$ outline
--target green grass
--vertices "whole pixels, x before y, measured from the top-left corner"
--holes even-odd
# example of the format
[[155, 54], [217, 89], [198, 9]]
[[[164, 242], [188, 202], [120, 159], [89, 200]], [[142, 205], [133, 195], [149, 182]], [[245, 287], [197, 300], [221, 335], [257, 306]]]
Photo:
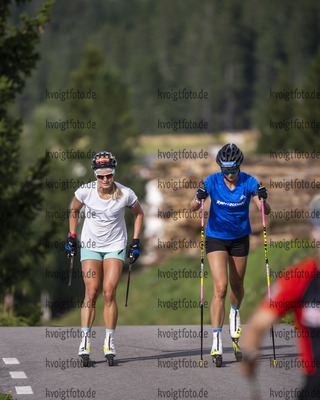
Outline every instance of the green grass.
[[[200, 324], [200, 313], [199, 308], [179, 308], [175, 311], [171, 308], [162, 308], [158, 306], [158, 300], [165, 301], [188, 299], [199, 302], [200, 298], [200, 278], [188, 278], [182, 279], [162, 278], [158, 276], [159, 271], [164, 272], [172, 272], [185, 269], [200, 273], [200, 260], [180, 257], [170, 259], [161, 265], [140, 271], [132, 270], [131, 277], [128, 307], [124, 307], [127, 279], [127, 273], [123, 274], [118, 287], [117, 298], [119, 313], [118, 325], [167, 325]], [[258, 303], [267, 293], [267, 284], [264, 249], [262, 247], [250, 252], [245, 279], [245, 296], [241, 308], [241, 319], [244, 324]], [[281, 270], [292, 264], [297, 262], [315, 253], [312, 249], [297, 252], [293, 249], [286, 251], [282, 249], [269, 249], [269, 265], [270, 273]], [[205, 272], [207, 276], [204, 280], [204, 301], [208, 303], [204, 310], [204, 324], [210, 324], [210, 316], [209, 309], [213, 291], [211, 276], [207, 260], [205, 258]], [[59, 319], [53, 320], [51, 324], [55, 326], [80, 326], [80, 308], [64, 315]], [[96, 316], [94, 325], [104, 325], [103, 318], [103, 299], [101, 293], [96, 306]], [[228, 323], [229, 300], [227, 295], [225, 323]]]
[[12, 396], [11, 398], [11, 394], [0, 393], [0, 400], [15, 400]]
[[216, 135], [206, 133], [190, 134], [177, 133], [179, 134], [149, 135], [144, 135], [139, 138], [139, 145], [135, 149], [136, 152], [143, 155], [150, 154], [157, 154], [159, 148], [162, 151], [171, 151], [172, 148], [175, 151], [181, 149], [181, 143], [183, 143], [183, 147], [187, 149], [198, 149], [202, 148], [206, 149], [210, 146], [217, 144], [222, 143], [222, 134]]
[[[0, 326], [35, 326], [35, 323], [32, 314], [30, 318], [27, 318], [23, 316], [16, 316], [14, 313], [12, 308], [4, 305], [0, 303]], [[39, 310], [39, 315], [41, 315], [40, 311]]]
[[[245, 322], [247, 318], [251, 315], [259, 301], [267, 294], [267, 279], [265, 262], [264, 247], [260, 247], [254, 251], [250, 252], [245, 279], [245, 294], [241, 309], [241, 319]], [[286, 250], [273, 248], [268, 250], [270, 280], [271, 286], [273, 281], [272, 274], [273, 271], [281, 271], [289, 266], [297, 263], [309, 256], [315, 255], [315, 251], [313, 249], [309, 249], [296, 251], [295, 249]], [[287, 314], [282, 320], [282, 322], [292, 323], [292, 314]]]
[[[163, 152], [172, 150], [176, 151], [184, 148], [189, 149], [202, 149], [207, 150], [212, 146], [223, 146], [228, 141], [230, 141], [230, 137], [227, 137], [225, 132], [216, 132], [214, 133], [204, 133], [190, 134], [184, 133], [149, 135], [141, 135], [139, 138], [139, 145], [137, 146], [135, 141], [132, 138], [128, 139], [129, 143], [134, 149], [136, 155], [147, 155], [154, 154], [157, 158], [158, 149]], [[257, 131], [252, 130], [241, 132], [244, 139], [240, 146], [247, 155], [256, 151]]]

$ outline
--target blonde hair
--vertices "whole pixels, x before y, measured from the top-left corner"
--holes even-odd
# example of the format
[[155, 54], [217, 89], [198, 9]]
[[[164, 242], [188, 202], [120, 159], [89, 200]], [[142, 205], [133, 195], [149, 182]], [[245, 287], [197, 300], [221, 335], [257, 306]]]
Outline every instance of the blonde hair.
[[123, 194], [121, 190], [116, 184], [117, 183], [113, 182], [113, 186], [112, 191], [110, 197], [114, 200], [120, 198]]

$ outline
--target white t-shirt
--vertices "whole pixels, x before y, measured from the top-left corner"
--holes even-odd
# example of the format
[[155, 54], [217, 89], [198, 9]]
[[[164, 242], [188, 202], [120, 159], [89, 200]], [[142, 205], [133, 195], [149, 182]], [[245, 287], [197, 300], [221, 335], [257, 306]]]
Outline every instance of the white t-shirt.
[[132, 208], [137, 205], [138, 199], [134, 192], [129, 188], [116, 182], [116, 184], [121, 190], [123, 194], [120, 198], [114, 200], [112, 199], [104, 200], [99, 196], [96, 181], [83, 185], [75, 191], [75, 196], [81, 203], [85, 204], [85, 219], [81, 235], [81, 247], [87, 248], [91, 250], [103, 252], [111, 252], [124, 249], [127, 244], [127, 231], [124, 217], [125, 213], [125, 207]]

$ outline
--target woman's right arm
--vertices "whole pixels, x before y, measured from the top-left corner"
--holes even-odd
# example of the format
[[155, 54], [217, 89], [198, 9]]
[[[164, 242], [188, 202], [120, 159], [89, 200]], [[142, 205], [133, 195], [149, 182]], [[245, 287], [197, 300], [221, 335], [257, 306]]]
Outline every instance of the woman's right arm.
[[190, 207], [191, 211], [197, 211], [201, 206], [201, 201], [203, 200], [205, 201], [208, 196], [208, 194], [205, 187], [204, 186], [200, 186], [190, 204]]
[[197, 199], [197, 195], [195, 195], [190, 204], [190, 210], [193, 211], [197, 211], [201, 206], [201, 201], [199, 204], [196, 199]]
[[76, 233], [77, 224], [79, 216], [80, 211], [84, 204], [79, 201], [75, 196], [70, 210], [69, 227], [70, 234], [75, 235]]

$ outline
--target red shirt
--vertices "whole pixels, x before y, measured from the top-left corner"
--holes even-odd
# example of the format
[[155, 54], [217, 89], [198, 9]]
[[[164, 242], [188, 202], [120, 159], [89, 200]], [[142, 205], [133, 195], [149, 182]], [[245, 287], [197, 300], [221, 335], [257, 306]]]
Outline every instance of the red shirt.
[[272, 288], [270, 303], [268, 298], [264, 299], [259, 307], [262, 309], [267, 309], [272, 311], [279, 317], [283, 316], [288, 310], [293, 310], [295, 314], [297, 330], [300, 330], [301, 334], [298, 340], [299, 349], [302, 354], [302, 368], [306, 374], [313, 374], [316, 370], [320, 371], [320, 272], [317, 268], [317, 263], [315, 259], [309, 258], [296, 265], [285, 270], [281, 278], [276, 281]]

